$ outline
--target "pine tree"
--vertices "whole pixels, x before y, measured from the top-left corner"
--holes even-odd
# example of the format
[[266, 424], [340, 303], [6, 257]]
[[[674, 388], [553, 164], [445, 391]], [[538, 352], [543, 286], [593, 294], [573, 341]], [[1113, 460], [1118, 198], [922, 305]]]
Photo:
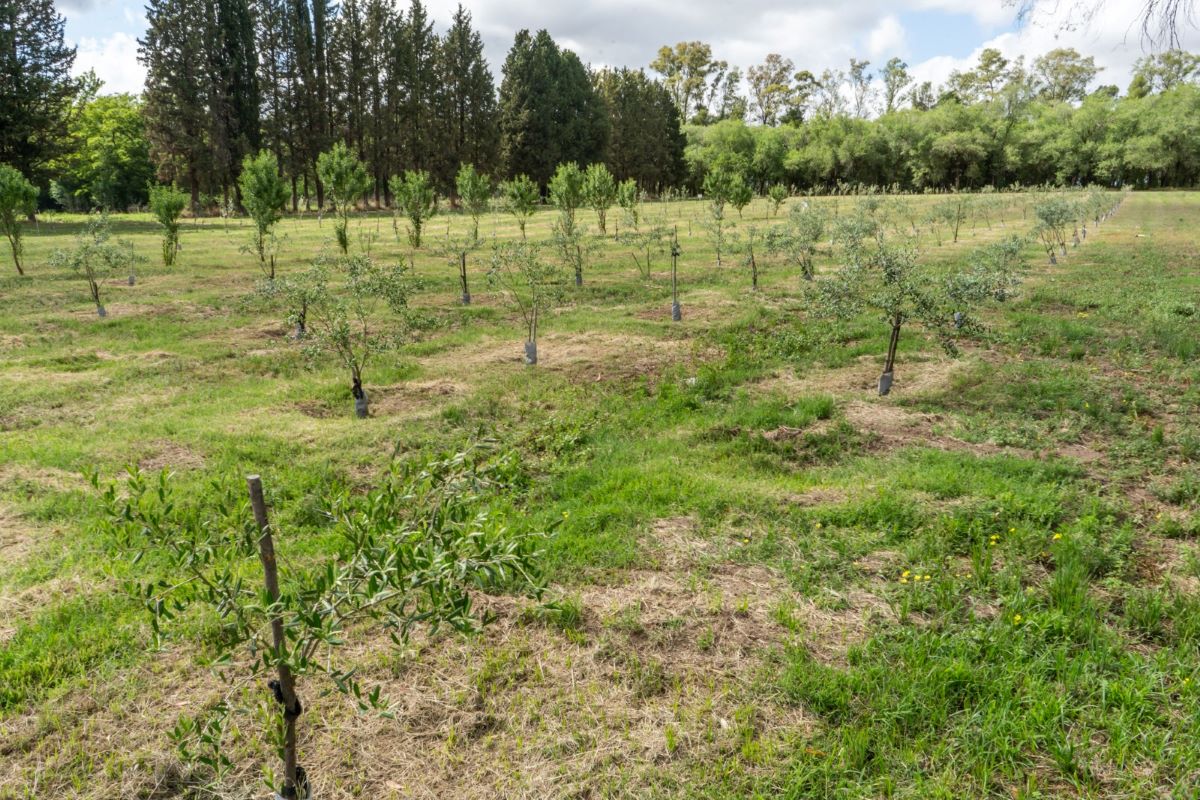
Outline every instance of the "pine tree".
[[56, 156], [67, 139], [66, 125], [71, 105], [80, 87], [80, 81], [71, 77], [76, 51], [64, 43], [64, 18], [56, 12], [52, 0], [0, 0], [0, 150], [0, 162], [10, 164], [37, 183], [44, 177], [44, 166]]
[[427, 169], [431, 164], [436, 145], [434, 134], [434, 109], [437, 103], [437, 73], [435, 67], [438, 42], [424, 5], [418, 0], [412, 0], [408, 13], [398, 23], [390, 63], [390, 92], [388, 113], [392, 130], [396, 132], [393, 143], [393, 150], [399, 165], [405, 169]]

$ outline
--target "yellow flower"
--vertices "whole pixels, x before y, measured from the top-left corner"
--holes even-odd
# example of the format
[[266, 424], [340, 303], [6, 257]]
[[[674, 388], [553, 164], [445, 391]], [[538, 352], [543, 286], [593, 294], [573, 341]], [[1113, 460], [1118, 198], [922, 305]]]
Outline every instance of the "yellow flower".
[[925, 581], [929, 581], [931, 578], [931, 576], [929, 575], [925, 575], [924, 578]]
[[1021, 614], [1015, 614], [1013, 617], [1013, 624], [1020, 624], [1023, 618]]
[[1054, 541], [1061, 540], [1062, 538], [1062, 534], [1060, 533], [1055, 533], [1052, 538]]
[[910, 576], [911, 572], [908, 570], [904, 570], [901, 575], [901, 577], [906, 578]]
[[901, 584], [906, 584], [909, 582], [907, 578], [901, 578], [900, 581]]
[[823, 527], [821, 522], [817, 522], [815, 523], [815, 527], [816, 529], [820, 529]]
[[1011, 528], [1010, 526], [1009, 532], [1010, 534], [1015, 533], [1015, 528]]

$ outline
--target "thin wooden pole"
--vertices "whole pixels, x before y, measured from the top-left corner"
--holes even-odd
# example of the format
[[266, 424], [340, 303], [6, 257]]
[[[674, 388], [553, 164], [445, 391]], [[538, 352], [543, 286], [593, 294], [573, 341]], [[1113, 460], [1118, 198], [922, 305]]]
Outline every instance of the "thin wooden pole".
[[[296, 721], [301, 712], [301, 706], [295, 692], [295, 683], [292, 671], [284, 659], [285, 642], [282, 618], [277, 613], [271, 617], [272, 638], [277, 668], [277, 681], [273, 681], [271, 685], [277, 700], [284, 706], [285, 734], [284, 752], [285, 772], [282, 797], [289, 799], [298, 798], [298, 774], [296, 740]], [[248, 475], [247, 482], [251, 504], [260, 536], [259, 541], [260, 557], [263, 568], [268, 599], [274, 606], [279, 600], [278, 568], [260, 475]]]

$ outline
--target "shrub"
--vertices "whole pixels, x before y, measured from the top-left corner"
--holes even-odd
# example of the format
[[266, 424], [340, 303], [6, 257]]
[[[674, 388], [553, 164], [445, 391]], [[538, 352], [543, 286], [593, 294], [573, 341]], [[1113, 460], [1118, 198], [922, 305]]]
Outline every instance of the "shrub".
[[350, 212], [371, 187], [371, 181], [361, 160], [341, 142], [336, 142], [330, 150], [318, 156], [317, 172], [337, 216], [335, 227], [335, 237], [342, 254], [348, 253], [349, 243], [348, 228]]
[[408, 237], [410, 245], [415, 249], [420, 249], [423, 227], [436, 213], [436, 195], [428, 172], [420, 170], [405, 171], [403, 177], [394, 176], [388, 181], [397, 212], [408, 220]]
[[607, 213], [617, 200], [617, 185], [609, 169], [602, 163], [594, 163], [588, 166], [584, 176], [584, 196], [586, 203], [596, 212], [598, 227], [601, 234], [605, 234]]
[[243, 204], [255, 227], [253, 238], [253, 248], [260, 261], [260, 267], [269, 280], [274, 280], [276, 268], [276, 249], [274, 245], [272, 230], [282, 217], [282, 213], [288, 197], [288, 188], [283, 178], [279, 173], [276, 159], [268, 150], [262, 150], [255, 156], [247, 156], [243, 162], [239, 183]]
[[473, 164], [462, 164], [456, 176], [456, 188], [465, 209], [472, 219], [472, 226], [471, 233], [473, 241], [478, 241], [479, 218], [488, 210], [492, 195], [492, 181], [488, 176], [477, 171]]
[[536, 211], [541, 202], [541, 197], [536, 183], [527, 176], [522, 174], [502, 184], [502, 189], [508, 210], [516, 219], [523, 241], [526, 237], [526, 224], [528, 220]]
[[181, 215], [188, 202], [188, 196], [174, 186], [158, 185], [150, 185], [148, 189], [149, 209], [163, 229], [162, 253], [163, 265], [168, 268], [174, 265], [180, 247], [179, 236]]

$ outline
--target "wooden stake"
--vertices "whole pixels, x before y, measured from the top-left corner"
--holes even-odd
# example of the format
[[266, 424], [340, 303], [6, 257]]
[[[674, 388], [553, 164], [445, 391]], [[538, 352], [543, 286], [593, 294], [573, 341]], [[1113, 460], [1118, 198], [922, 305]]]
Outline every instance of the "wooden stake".
[[[273, 645], [277, 665], [278, 689], [276, 696], [284, 707], [285, 727], [284, 759], [285, 773], [282, 796], [289, 799], [298, 798], [298, 785], [296, 739], [296, 721], [300, 712], [300, 707], [295, 691], [294, 676], [284, 659], [285, 643], [282, 619], [276, 613], [271, 619]], [[264, 570], [265, 584], [269, 601], [273, 604], [278, 603], [279, 593], [277, 564], [260, 475], [248, 475], [247, 482], [252, 508], [260, 535], [259, 541], [260, 557]]]

